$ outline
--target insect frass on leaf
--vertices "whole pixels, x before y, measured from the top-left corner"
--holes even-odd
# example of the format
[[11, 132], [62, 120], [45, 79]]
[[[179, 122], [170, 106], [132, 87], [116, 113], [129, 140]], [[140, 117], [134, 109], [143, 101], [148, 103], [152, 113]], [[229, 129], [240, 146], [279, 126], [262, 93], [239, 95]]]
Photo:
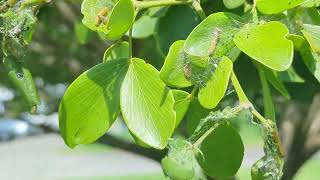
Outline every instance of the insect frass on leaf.
[[107, 17], [109, 10], [107, 7], [105, 7], [101, 9], [96, 17], [95, 22], [95, 26], [98, 26], [102, 24], [100, 23], [106, 24], [107, 20], [108, 22], [108, 17]]

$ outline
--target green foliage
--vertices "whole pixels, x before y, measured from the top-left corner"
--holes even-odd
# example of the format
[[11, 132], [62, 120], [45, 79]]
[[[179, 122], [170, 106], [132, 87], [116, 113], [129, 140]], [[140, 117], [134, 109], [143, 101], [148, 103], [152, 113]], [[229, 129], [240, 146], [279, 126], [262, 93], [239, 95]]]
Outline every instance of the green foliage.
[[234, 41], [237, 47], [242, 51], [252, 58], [266, 66], [274, 70], [283, 71], [289, 68], [292, 62], [293, 58], [293, 43], [285, 38], [286, 35], [288, 35], [289, 31], [285, 25], [278, 22], [272, 21], [267, 23], [258, 25], [254, 24], [249, 24], [245, 26], [242, 30], [235, 35]]
[[128, 67], [127, 59], [117, 59], [115, 60], [111, 60], [96, 66], [85, 72], [81, 75], [70, 85], [61, 102], [59, 110], [59, 122], [61, 134], [68, 146], [73, 147], [80, 144], [85, 144], [92, 143], [104, 134], [111, 126], [116, 119], [120, 111], [120, 88]]
[[207, 175], [221, 179], [227, 178], [233, 176], [237, 172], [240, 167], [243, 158], [244, 152], [244, 147], [240, 136], [234, 128], [227, 122], [224, 122], [220, 124], [205, 138], [200, 147], [202, 154], [199, 154], [197, 158], [201, 166]]
[[[66, 144], [71, 147], [81, 144], [92, 143], [108, 131], [118, 116], [122, 116], [126, 125], [137, 144], [147, 148], [168, 149], [168, 154], [162, 159], [162, 167], [165, 175], [174, 180], [178, 179], [205, 180], [209, 176], [220, 180], [234, 176], [241, 165], [244, 149], [241, 138], [236, 129], [231, 126], [229, 120], [237, 117], [240, 112], [247, 111], [253, 115], [263, 134], [265, 155], [252, 166], [252, 179], [280, 179], [282, 175], [283, 155], [276, 125], [276, 111], [273, 100], [273, 95], [296, 99], [296, 94], [289, 88], [303, 82], [312, 86], [311, 95], [320, 89], [315, 79], [320, 80], [320, 17], [317, 0], [257, 0], [252, 3], [242, 0], [224, 0], [211, 7], [212, 2], [206, 2], [170, 0], [146, 1], [118, 0], [84, 0], [81, 5], [82, 25], [77, 21], [72, 25], [73, 37], [63, 33], [65, 28], [47, 27], [47, 23], [51, 22], [43, 12], [45, 26], [41, 30], [47, 33], [45, 37], [38, 38], [46, 43], [58, 39], [57, 46], [64, 52], [55, 59], [81, 65], [86, 69], [92, 66], [93, 59], [100, 60], [99, 64], [84, 72], [71, 83], [60, 104], [59, 113], [59, 122], [61, 134]], [[35, 64], [33, 56], [29, 57], [27, 51], [35, 30], [37, 9], [47, 1], [39, 0], [33, 0], [20, 3], [10, 1], [0, 2], [0, 35], [2, 41], [4, 65], [10, 79], [27, 101], [31, 107], [35, 107], [40, 101], [30, 72], [24, 64], [29, 63]], [[250, 102], [257, 94], [263, 97], [264, 118], [254, 107], [255, 102]], [[50, 68], [55, 77], [66, 72], [56, 68], [57, 64]], [[96, 44], [99, 38], [103, 41], [113, 44], [105, 50], [102, 44]], [[105, 51], [103, 58], [90, 55], [101, 52]], [[73, 55], [84, 60], [80, 63], [72, 60]], [[175, 134], [185, 136], [184, 139], [171, 137]], [[40, 70], [47, 73], [48, 69], [42, 64]], [[40, 53], [46, 53], [46, 48], [41, 48]], [[274, 94], [272, 87], [280, 93]], [[301, 66], [300, 59], [306, 66]], [[74, 72], [81, 72], [81, 67]], [[300, 52], [296, 57], [294, 51]], [[200, 6], [205, 8], [205, 13]]]
[[134, 57], [131, 61], [128, 71], [121, 87], [121, 93], [120, 97], [122, 114], [128, 127], [131, 132], [146, 144], [158, 149], [162, 149], [166, 147], [168, 139], [170, 138], [174, 130], [176, 118], [176, 115], [174, 111], [174, 99], [172, 93], [161, 80], [159, 76], [159, 72], [153, 67], [147, 64], [142, 60]]
[[218, 64], [213, 74], [210, 78], [205, 87], [201, 88], [199, 91], [198, 97], [201, 105], [206, 108], [211, 109], [215, 108], [224, 96], [226, 92], [228, 86], [229, 80], [233, 67], [232, 61], [228, 58], [227, 57], [223, 57]]
[[106, 62], [110, 60], [121, 59], [125, 59], [129, 57], [129, 43], [127, 42], [118, 42], [109, 47], [105, 52], [103, 58], [103, 62]]
[[284, 11], [292, 8], [297, 6], [303, 2], [305, 0], [284, 0], [280, 1], [274, 0], [256, 0], [258, 10], [265, 14], [275, 14], [280, 13]]
[[172, 93], [174, 97], [175, 102], [174, 109], [176, 112], [176, 123], [175, 127], [178, 127], [180, 123], [183, 119], [189, 108], [190, 103], [191, 101], [191, 97], [189, 93], [181, 90], [172, 90]]

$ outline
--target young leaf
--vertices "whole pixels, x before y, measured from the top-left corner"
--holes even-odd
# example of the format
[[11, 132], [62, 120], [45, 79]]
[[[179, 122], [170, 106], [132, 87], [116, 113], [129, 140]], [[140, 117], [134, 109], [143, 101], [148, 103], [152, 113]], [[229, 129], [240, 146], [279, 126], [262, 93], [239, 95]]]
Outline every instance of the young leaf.
[[111, 0], [104, 1], [102, 0], [84, 0], [81, 7], [81, 11], [84, 17], [82, 22], [89, 28], [95, 31], [102, 32], [106, 34], [105, 38], [112, 40], [118, 39], [128, 31], [131, 27], [134, 21], [135, 16], [135, 12], [133, 4], [131, 0], [120, 0], [115, 3]]
[[304, 24], [303, 27], [302, 34], [303, 32], [304, 36], [309, 43], [313, 51], [317, 53], [320, 53], [320, 26], [312, 25], [308, 24]]
[[174, 130], [176, 115], [174, 109], [174, 99], [172, 93], [161, 80], [159, 76], [159, 72], [153, 67], [142, 60], [137, 58], [133, 58], [121, 88], [121, 108], [124, 119], [129, 129], [135, 136], [148, 145], [158, 149], [162, 149], [166, 147], [168, 139], [170, 138]]
[[225, 122], [220, 124], [205, 138], [200, 147], [203, 157], [200, 153], [197, 158], [200, 165], [208, 176], [214, 177], [218, 179], [225, 179], [232, 176], [237, 172], [241, 165], [243, 159], [244, 153], [244, 147], [240, 136], [236, 130], [231, 126], [229, 122]]
[[[191, 86], [193, 84], [189, 78], [187, 77], [193, 72], [188, 72], [191, 71], [188, 66], [190, 59], [183, 49], [184, 43], [186, 41], [180, 40], [175, 42], [170, 46], [169, 52], [166, 58], [163, 66], [160, 72], [160, 76], [161, 78], [167, 85], [180, 88], [185, 87]], [[198, 61], [203, 61], [199, 58], [196, 58], [201, 60]], [[205, 62], [204, 59], [203, 62]]]
[[292, 41], [285, 38], [289, 31], [286, 26], [279, 22], [272, 21], [267, 23], [258, 25], [253, 24], [249, 24], [243, 27], [240, 32], [237, 33], [234, 38], [234, 42], [238, 48], [252, 58], [266, 66], [274, 70], [279, 71], [283, 71], [289, 68], [292, 62], [294, 53], [293, 45]]
[[263, 13], [266, 14], [275, 14], [280, 13], [284, 11], [295, 7], [301, 4], [301, 3], [306, 0], [280, 0], [282, 1], [274, 0], [256, 0], [258, 10]]
[[226, 7], [226, 8], [230, 9], [234, 9], [244, 4], [245, 0], [223, 0], [223, 2]]
[[92, 143], [104, 134], [111, 126], [116, 119], [120, 111], [120, 88], [126, 72], [128, 68], [128, 63], [127, 59], [116, 59], [118, 60], [109, 61], [95, 66], [82, 74], [70, 85], [63, 98], [60, 104], [59, 111], [59, 123], [61, 134], [66, 144], [70, 147], [74, 147], [79, 144], [85, 144]]
[[239, 31], [239, 27], [243, 25], [243, 20], [238, 16], [234, 14], [230, 13], [223, 12], [219, 12], [209, 16], [196, 27], [190, 34], [187, 39], [185, 43], [184, 50], [190, 55], [202, 57], [206, 56], [213, 55], [217, 57], [221, 57], [225, 55], [235, 47], [232, 37], [232, 35]]
[[299, 35], [293, 34], [289, 34], [288, 36], [287, 34], [287, 39], [291, 40], [293, 42], [294, 48], [295, 50], [299, 51], [301, 49], [305, 42], [306, 41], [304, 37]]
[[36, 106], [40, 104], [40, 99], [36, 88], [30, 71], [28, 69], [23, 66], [22, 62], [17, 62], [17, 60], [12, 57], [4, 57], [3, 62], [5, 69], [7, 72], [10, 80], [22, 95], [30, 107], [32, 112], [34, 110], [31, 108], [36, 108]]
[[107, 49], [104, 54], [103, 58], [103, 62], [105, 62], [109, 60], [122, 59], [128, 59], [129, 55], [129, 43], [124, 41], [125, 42], [121, 42], [114, 44]]
[[172, 90], [172, 93], [174, 97], [175, 102], [174, 109], [176, 112], [176, 123], [175, 127], [178, 127], [180, 123], [184, 117], [187, 112], [191, 101], [190, 94], [187, 92], [180, 90]]
[[200, 89], [199, 92], [198, 97], [201, 105], [208, 109], [214, 109], [224, 96], [227, 89], [231, 73], [233, 68], [233, 64], [231, 60], [227, 57], [223, 57], [221, 61], [219, 63], [216, 69], [210, 79], [206, 84], [206, 86]]

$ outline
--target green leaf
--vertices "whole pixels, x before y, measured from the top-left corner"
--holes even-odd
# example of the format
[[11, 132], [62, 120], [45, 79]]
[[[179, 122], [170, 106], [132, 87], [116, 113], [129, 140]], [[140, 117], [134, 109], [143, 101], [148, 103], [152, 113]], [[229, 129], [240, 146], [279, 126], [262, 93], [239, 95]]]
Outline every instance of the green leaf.
[[189, 93], [181, 90], [172, 90], [172, 93], [174, 97], [175, 102], [174, 109], [176, 112], [176, 123], [175, 127], [178, 127], [180, 123], [183, 119], [188, 110], [191, 100], [190, 95]]
[[320, 6], [320, 0], [307, 0], [300, 5], [303, 7], [308, 7], [308, 8], [312, 7], [316, 7]]
[[135, 136], [148, 145], [157, 149], [162, 149], [166, 147], [168, 139], [170, 138], [174, 130], [176, 115], [174, 109], [174, 99], [172, 93], [161, 80], [159, 76], [159, 72], [153, 67], [142, 60], [137, 58], [133, 58], [121, 88], [121, 108], [124, 119], [129, 129]]
[[149, 10], [143, 13], [139, 19], [137, 19], [133, 25], [132, 30], [132, 37], [137, 39], [146, 38], [154, 34], [156, 30], [156, 26], [159, 18], [149, 15], [150, 14]]
[[226, 8], [230, 9], [234, 9], [244, 4], [245, 0], [223, 0], [223, 2], [226, 7]]
[[314, 76], [320, 83], [320, 54], [318, 53], [313, 52], [308, 43], [304, 43], [306, 44], [301, 48], [300, 53], [304, 63], [305, 63], [310, 72], [314, 75]]
[[282, 82], [295, 83], [304, 83], [305, 81], [295, 70], [292, 66], [286, 71], [284, 71], [277, 74], [279, 74], [279, 78]]
[[80, 75], [68, 88], [61, 102], [59, 110], [59, 123], [61, 134], [66, 144], [70, 147], [74, 147], [79, 144], [87, 144], [93, 142], [106, 133], [116, 119], [120, 111], [120, 88], [126, 72], [128, 68], [128, 63], [127, 59], [118, 59], [97, 65]]
[[257, 64], [259, 74], [262, 88], [263, 99], [264, 109], [264, 114], [265, 118], [271, 119], [271, 120], [275, 121], [275, 112], [274, 105], [272, 99], [271, 91], [268, 83], [267, 80], [264, 69], [262, 68], [260, 64]]
[[271, 85], [285, 97], [288, 99], [290, 99], [290, 96], [288, 91], [285, 86], [280, 80], [277, 73], [274, 71], [265, 67], [260, 67], [262, 68], [264, 73], [266, 77], [266, 78]]
[[227, 57], [223, 57], [221, 61], [219, 63], [213, 74], [210, 79], [206, 84], [206, 86], [200, 89], [199, 92], [198, 97], [201, 105], [207, 109], [211, 109], [215, 108], [222, 99], [224, 96], [227, 89], [231, 73], [233, 68], [233, 64], [231, 60]]
[[115, 44], [114, 44], [107, 49], [104, 54], [103, 61], [104, 62], [111, 60], [120, 59], [128, 59], [129, 57], [129, 43], [124, 41], [125, 42], [119, 42]]
[[304, 24], [303, 27], [302, 34], [303, 32], [304, 36], [309, 43], [313, 51], [317, 53], [320, 53], [320, 26], [312, 25], [308, 24]]
[[193, 133], [197, 127], [201, 119], [205, 118], [208, 114], [209, 114], [210, 110], [206, 109], [202, 106], [197, 98], [193, 98], [190, 103], [189, 108], [185, 116], [185, 120], [187, 121], [187, 131], [189, 135], [193, 134]]
[[193, 84], [192, 83], [185, 73], [186, 67], [187, 69], [188, 60], [187, 55], [184, 51], [183, 49], [184, 43], [186, 41], [180, 40], [173, 43], [170, 48], [168, 54], [166, 58], [163, 66], [160, 72], [160, 76], [161, 78], [167, 85], [180, 88], [185, 87], [191, 86]]
[[301, 3], [306, 0], [280, 0], [282, 1], [274, 0], [256, 0], [258, 10], [264, 14], [275, 14], [280, 13], [284, 11], [295, 7], [301, 4]]
[[237, 47], [242, 51], [255, 60], [272, 69], [278, 71], [283, 71], [289, 68], [292, 62], [294, 53], [293, 45], [292, 41], [286, 39], [286, 36], [289, 32], [286, 26], [279, 22], [272, 21], [267, 23], [258, 25], [252, 24], [247, 25], [239, 32], [234, 36], [234, 41]]
[[10, 57], [4, 57], [3, 62], [3, 64], [10, 80], [22, 95], [30, 107], [31, 111], [35, 111], [36, 106], [40, 104], [40, 99], [31, 74], [30, 70], [25, 67], [24, 66], [22, 62], [17, 62], [17, 60], [12, 57], [8, 56]]
[[200, 147], [203, 155], [199, 154], [197, 158], [201, 166], [207, 175], [214, 177], [218, 179], [225, 179], [232, 176], [236, 174], [241, 165], [243, 159], [244, 153], [244, 147], [240, 136], [236, 130], [227, 122], [225, 122], [220, 124], [205, 138]]
[[115, 3], [111, 0], [104, 1], [102, 0], [84, 0], [81, 7], [81, 11], [84, 17], [82, 22], [90, 29], [95, 31], [102, 32], [106, 34], [106, 38], [112, 40], [118, 39], [128, 31], [131, 27], [134, 21], [135, 16], [135, 12], [133, 4], [131, 0], [120, 0]]
[[168, 51], [172, 43], [178, 40], [186, 39], [186, 38], [195, 26], [200, 23], [200, 19], [196, 13], [192, 8], [187, 5], [181, 5], [179, 6], [170, 6], [167, 11], [165, 15], [159, 19], [156, 36], [159, 46], [162, 52], [162, 53], [166, 54]]
[[305, 42], [306, 41], [304, 37], [299, 35], [294, 34], [290, 34], [286, 36], [286, 38], [292, 41], [294, 46], [294, 49], [298, 51], [301, 49]]
[[75, 34], [79, 43], [82, 44], [86, 44], [89, 39], [90, 35], [89, 29], [80, 22], [75, 22], [74, 27]]
[[191, 32], [186, 41], [184, 48], [187, 53], [194, 56], [204, 57], [205, 56], [213, 55], [217, 57], [221, 57], [228, 54], [231, 50], [235, 48], [235, 44], [234, 44], [232, 35], [239, 31], [240, 26], [242, 26], [243, 22], [240, 17], [234, 14], [230, 13], [223, 12], [219, 12], [209, 16], [203, 21]]

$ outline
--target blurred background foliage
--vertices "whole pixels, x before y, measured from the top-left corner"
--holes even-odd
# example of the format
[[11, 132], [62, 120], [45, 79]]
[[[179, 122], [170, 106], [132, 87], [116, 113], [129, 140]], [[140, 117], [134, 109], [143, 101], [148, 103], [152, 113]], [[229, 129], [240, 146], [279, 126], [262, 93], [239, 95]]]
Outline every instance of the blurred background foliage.
[[[105, 40], [103, 35], [88, 30], [81, 22], [82, 16], [80, 12], [81, 0], [55, 0], [41, 8], [38, 15], [38, 22], [32, 42], [29, 47], [26, 62], [32, 73], [41, 97], [42, 103], [39, 108], [39, 115], [50, 115], [58, 111], [58, 105], [68, 85], [80, 74], [91, 67], [102, 62], [104, 51], [115, 42]], [[320, 138], [319, 131], [315, 137], [308, 132], [312, 125], [317, 126], [312, 128], [320, 129], [320, 124], [313, 121], [320, 121], [320, 116], [312, 117], [320, 111], [317, 95], [320, 91], [320, 85], [316, 78], [309, 72], [300, 55], [296, 53], [291, 70], [280, 74], [280, 78], [284, 83], [290, 94], [290, 100], [280, 95], [276, 90], [272, 88], [273, 99], [275, 104], [279, 128], [287, 153], [287, 160], [284, 179], [291, 179], [305, 161], [314, 155], [320, 147], [320, 143], [314, 145], [310, 151], [305, 148], [310, 139]], [[192, 8], [188, 6], [172, 6], [161, 8], [152, 8], [139, 13], [133, 29], [134, 45], [134, 56], [144, 59], [158, 69], [161, 68], [169, 48], [174, 41], [185, 39], [195, 26], [201, 22]], [[239, 77], [240, 82], [248, 95], [259, 111], [263, 112], [263, 105], [260, 82], [258, 73], [248, 56], [241, 54], [234, 65], [236, 73]], [[0, 84], [2, 88], [0, 115], [4, 118], [20, 118], [26, 117], [25, 113], [28, 109], [21, 96], [13, 87], [9, 81], [3, 66], [0, 66]], [[243, 6], [232, 10], [226, 9], [221, 0], [202, 0], [202, 6], [207, 14], [224, 11], [232, 12], [243, 15]], [[236, 96], [231, 88], [229, 94], [220, 105], [222, 107], [235, 102]], [[186, 134], [187, 126], [185, 122], [180, 127], [181, 135]], [[242, 124], [236, 124], [239, 129], [249, 127]], [[244, 135], [244, 139], [253, 135]], [[13, 93], [11, 97], [8, 91]], [[254, 137], [259, 133], [253, 133]], [[314, 108], [319, 110], [314, 112]]]

